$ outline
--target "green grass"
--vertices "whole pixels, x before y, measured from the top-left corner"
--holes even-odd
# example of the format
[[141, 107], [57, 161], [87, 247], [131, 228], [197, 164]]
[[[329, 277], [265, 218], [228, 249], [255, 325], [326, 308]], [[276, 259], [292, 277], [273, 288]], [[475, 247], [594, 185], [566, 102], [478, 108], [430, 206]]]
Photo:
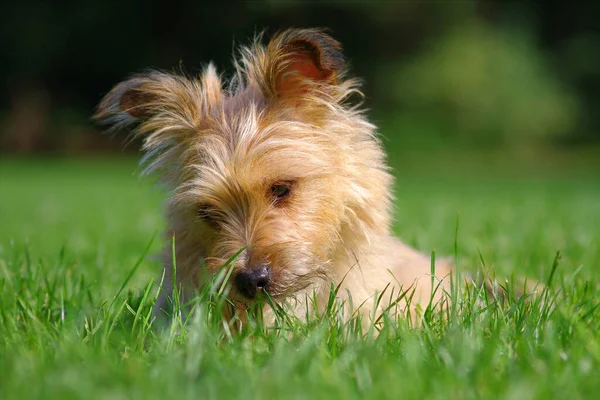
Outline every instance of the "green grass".
[[184, 330], [178, 323], [159, 335], [148, 324], [160, 264], [149, 256], [160, 248], [159, 239], [151, 240], [164, 224], [159, 210], [164, 194], [136, 176], [135, 161], [123, 159], [71, 160], [5, 160], [0, 163], [0, 399], [25, 398], [61, 399], [82, 398], [130, 399], [237, 398], [360, 398], [447, 399], [595, 398], [600, 391], [600, 297], [600, 174], [596, 164], [568, 163], [526, 163], [526, 172], [511, 160], [504, 160], [499, 168], [486, 168], [486, 159], [470, 163], [455, 159], [397, 156], [392, 162], [399, 172], [396, 231], [407, 243], [437, 255], [457, 256], [461, 270], [475, 270], [483, 263], [499, 276], [521, 275], [547, 281], [558, 250], [562, 254], [551, 290], [543, 301], [494, 303], [475, 290], [466, 293], [456, 303], [461, 312], [446, 319], [441, 314], [429, 313], [424, 324], [413, 328], [405, 321], [387, 321], [380, 336], [361, 335], [335, 319], [335, 311], [308, 326], [292, 319], [284, 324], [288, 332], [265, 331], [259, 326], [231, 338], [220, 327], [218, 314], [206, 303]]

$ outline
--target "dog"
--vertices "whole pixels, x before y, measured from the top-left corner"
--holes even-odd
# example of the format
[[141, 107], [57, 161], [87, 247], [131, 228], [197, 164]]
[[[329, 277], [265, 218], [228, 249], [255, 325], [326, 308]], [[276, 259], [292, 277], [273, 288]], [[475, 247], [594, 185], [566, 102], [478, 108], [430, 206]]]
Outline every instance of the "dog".
[[[169, 312], [173, 286], [181, 288], [181, 298], [189, 300], [232, 261], [226, 284], [229, 301], [240, 315], [267, 294], [275, 303], [292, 304], [291, 311], [303, 316], [309, 298], [319, 311], [326, 308], [332, 289], [341, 303], [350, 304], [369, 322], [393, 305], [394, 314], [407, 313], [417, 314], [430, 304], [445, 304], [453, 270], [450, 261], [437, 260], [432, 276], [432, 258], [410, 247], [392, 235], [393, 181], [378, 134], [356, 98], [361, 96], [359, 80], [350, 77], [340, 43], [322, 29], [293, 29], [274, 35], [265, 47], [259, 38], [239, 51], [233, 78], [226, 85], [210, 63], [198, 77], [155, 71], [136, 75], [114, 87], [100, 102], [95, 118], [115, 129], [135, 127], [132, 134], [142, 138], [146, 172], [156, 174], [171, 194], [166, 206], [167, 228], [165, 238], [163, 290], [154, 310], [157, 317]], [[173, 274], [172, 259], [176, 259], [176, 278]]]

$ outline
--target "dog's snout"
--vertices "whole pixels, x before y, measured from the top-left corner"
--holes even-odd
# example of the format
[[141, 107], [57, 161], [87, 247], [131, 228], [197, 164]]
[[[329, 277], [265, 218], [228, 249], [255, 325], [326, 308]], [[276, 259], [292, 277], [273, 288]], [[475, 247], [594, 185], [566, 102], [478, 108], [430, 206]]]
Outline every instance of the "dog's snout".
[[253, 299], [256, 295], [257, 291], [265, 291], [271, 278], [271, 270], [269, 266], [263, 263], [262, 265], [244, 270], [238, 273], [235, 277], [235, 284], [239, 292], [248, 299]]

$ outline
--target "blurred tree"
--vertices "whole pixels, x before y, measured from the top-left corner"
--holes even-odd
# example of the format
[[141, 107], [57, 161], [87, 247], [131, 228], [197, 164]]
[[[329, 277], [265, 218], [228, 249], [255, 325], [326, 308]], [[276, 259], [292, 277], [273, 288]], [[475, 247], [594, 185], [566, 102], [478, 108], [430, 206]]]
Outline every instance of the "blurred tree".
[[111, 141], [88, 121], [95, 104], [112, 86], [132, 73], [151, 67], [171, 70], [181, 68], [194, 74], [203, 63], [213, 59], [221, 71], [231, 72], [230, 58], [233, 48], [264, 29], [267, 34], [290, 27], [320, 26], [329, 28], [344, 45], [354, 73], [365, 79], [368, 105], [385, 127], [411, 121], [411, 130], [393, 130], [408, 137], [415, 131], [447, 132], [449, 125], [455, 133], [443, 136], [471, 141], [485, 138], [499, 142], [535, 138], [546, 140], [561, 134], [575, 142], [583, 138], [600, 140], [600, 116], [592, 112], [600, 103], [600, 66], [597, 16], [600, 12], [600, 2], [590, 2], [583, 5], [560, 2], [500, 2], [478, 1], [444, 2], [413, 2], [333, 1], [325, 2], [237, 1], [221, 2], [133, 0], [127, 2], [80, 0], [23, 0], [0, 3], [0, 75], [0, 144], [3, 151], [76, 151], [121, 146], [118, 140]]
[[390, 97], [403, 111], [396, 123], [401, 124], [401, 120], [423, 117], [425, 123], [439, 127], [440, 131], [433, 133], [447, 141], [459, 140], [463, 143], [495, 145], [518, 145], [535, 142], [546, 142], [558, 136], [571, 134], [576, 127], [579, 113], [579, 105], [576, 97], [567, 85], [562, 84], [527, 31], [523, 29], [507, 29], [500, 26], [493, 27], [480, 21], [474, 20], [455, 26], [444, 35], [431, 41], [424, 51], [404, 65], [387, 66], [380, 75], [391, 81]]

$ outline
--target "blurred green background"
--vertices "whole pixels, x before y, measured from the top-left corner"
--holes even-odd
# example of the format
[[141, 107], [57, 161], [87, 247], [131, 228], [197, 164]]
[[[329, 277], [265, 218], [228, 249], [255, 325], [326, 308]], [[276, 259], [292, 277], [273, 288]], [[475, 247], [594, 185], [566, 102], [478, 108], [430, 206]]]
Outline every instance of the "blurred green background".
[[128, 75], [148, 68], [179, 69], [194, 73], [211, 60], [225, 73], [231, 72], [232, 51], [238, 44], [246, 44], [255, 33], [265, 30], [267, 34], [290, 27], [327, 27], [343, 44], [354, 73], [365, 80], [366, 105], [392, 150], [426, 151], [465, 148], [483, 151], [509, 150], [529, 157], [542, 149], [556, 151], [587, 148], [587, 155], [598, 156], [600, 151], [592, 151], [600, 142], [600, 77], [600, 37], [597, 18], [600, 13], [599, 2], [573, 4], [566, 2], [409, 1], [297, 2], [289, 1], [213, 2], [191, 1], [132, 1], [122, 2], [25, 0], [20, 2], [3, 2], [0, 7], [2, 40], [0, 55], [0, 143], [3, 154], [69, 154], [137, 151], [138, 146], [123, 147], [123, 141], [102, 134], [89, 118], [102, 95]]

